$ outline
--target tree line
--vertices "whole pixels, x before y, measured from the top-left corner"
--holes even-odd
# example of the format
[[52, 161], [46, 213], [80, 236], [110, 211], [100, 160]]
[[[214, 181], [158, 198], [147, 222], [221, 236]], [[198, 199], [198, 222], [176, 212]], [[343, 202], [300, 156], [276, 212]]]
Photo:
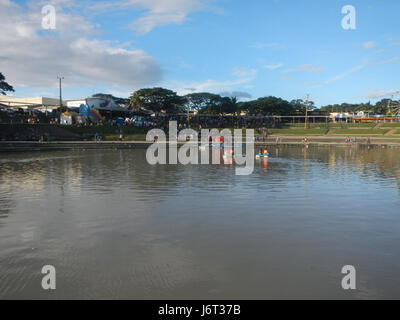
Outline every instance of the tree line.
[[[391, 99], [382, 99], [374, 104], [368, 103], [351, 104], [346, 103], [323, 106], [318, 110], [313, 101], [306, 102], [300, 99], [289, 101], [274, 96], [262, 97], [251, 101], [239, 102], [236, 97], [228, 97], [206, 92], [198, 93], [193, 93], [183, 96], [178, 95], [175, 91], [159, 87], [152, 88], [141, 89], [133, 93], [128, 99], [124, 98], [119, 98], [109, 94], [99, 93], [92, 96], [96, 97], [109, 98], [114, 100], [118, 104], [128, 106], [133, 110], [148, 110], [154, 112], [177, 113], [185, 113], [190, 107], [190, 110], [196, 110], [200, 114], [225, 115], [229, 114], [234, 115], [239, 115], [243, 113], [250, 115], [272, 115], [281, 116], [304, 115], [306, 110], [306, 104], [309, 110], [318, 111], [329, 113], [355, 113], [361, 111], [384, 115], [389, 113], [394, 109], [399, 109], [399, 101], [395, 101]], [[0, 72], [0, 94], [4, 95], [8, 92], [14, 92], [14, 88], [6, 82], [4, 75]]]
[[338, 113], [356, 113], [362, 111], [380, 115], [385, 115], [391, 112], [391, 110], [399, 107], [399, 101], [394, 100], [385, 98], [375, 103], [374, 105], [370, 102], [366, 103], [352, 104], [345, 103], [339, 104], [329, 105], [321, 107], [321, 111], [324, 111], [333, 113], [337, 112]]
[[373, 105], [371, 102], [354, 104], [345, 103], [332, 105], [328, 105], [317, 108], [313, 101], [305, 101], [301, 99], [297, 99], [289, 101], [273, 96], [262, 97], [252, 101], [239, 102], [236, 97], [226, 97], [216, 94], [206, 92], [198, 93], [192, 93], [184, 96], [180, 96], [174, 91], [162, 88], [153, 88], [149, 89], [141, 89], [132, 94], [129, 100], [129, 104], [134, 108], [151, 110], [155, 112], [175, 113], [186, 112], [188, 107], [192, 110], [196, 110], [201, 114], [226, 115], [227, 114], [238, 115], [243, 112], [249, 115], [268, 115], [287, 116], [304, 115], [308, 104], [308, 111], [317, 111], [327, 113], [356, 113], [361, 111], [384, 115], [389, 113], [394, 108], [399, 107], [399, 102], [391, 99], [383, 99], [377, 102]]
[[[190, 107], [190, 110], [196, 110], [200, 114], [225, 115], [229, 114], [234, 115], [238, 115], [244, 112], [250, 115], [289, 115], [304, 114], [306, 109], [306, 102], [300, 99], [289, 102], [283, 99], [271, 96], [265, 97], [250, 101], [243, 102], [239, 102], [236, 97], [226, 97], [216, 94], [206, 92], [198, 93], [193, 93], [183, 96], [178, 95], [175, 91], [162, 88], [151, 88], [147, 89], [142, 89], [137, 91], [132, 94], [129, 100], [129, 105], [137, 110], [143, 109], [150, 110], [154, 112], [177, 113], [185, 113]], [[315, 103], [311, 101], [308, 103], [309, 109], [315, 109]]]
[[2, 95], [6, 95], [7, 92], [14, 92], [14, 88], [5, 81], [6, 80], [4, 75], [0, 72], [0, 94]]

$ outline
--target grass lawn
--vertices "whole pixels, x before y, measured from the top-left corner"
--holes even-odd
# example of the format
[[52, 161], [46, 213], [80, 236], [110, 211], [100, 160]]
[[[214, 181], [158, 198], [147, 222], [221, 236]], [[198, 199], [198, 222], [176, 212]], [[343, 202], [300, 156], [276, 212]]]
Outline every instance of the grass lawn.
[[[146, 141], [146, 135], [140, 134], [136, 134], [132, 135], [124, 135], [124, 141]], [[118, 141], [119, 137], [119, 135], [105, 135], [104, 137], [104, 141]]]
[[359, 135], [363, 136], [374, 135], [383, 135], [390, 131], [390, 129], [335, 129], [332, 133], [331, 135]]
[[319, 136], [324, 135], [328, 132], [327, 131], [326, 129], [306, 129], [302, 128], [304, 129], [272, 129], [268, 130], [270, 134], [280, 136]]
[[[376, 124], [374, 123], [309, 123], [309, 128], [312, 129], [333, 129], [340, 128], [338, 129], [365, 128], [372, 128], [376, 126]], [[304, 123], [298, 123], [294, 124], [284, 124], [281, 129], [304, 129]]]
[[[74, 133], [78, 134], [93, 135], [96, 133], [103, 135], [114, 134], [118, 134], [120, 129], [118, 127], [114, 126], [97, 126], [89, 127], [91, 126], [86, 127], [64, 126], [60, 125], [59, 127]], [[132, 134], [146, 134], [148, 129], [147, 128], [127, 127], [121, 127], [121, 129], [122, 133], [127, 135]]]
[[400, 128], [400, 123], [384, 123], [383, 125], [382, 123], [382, 128]]

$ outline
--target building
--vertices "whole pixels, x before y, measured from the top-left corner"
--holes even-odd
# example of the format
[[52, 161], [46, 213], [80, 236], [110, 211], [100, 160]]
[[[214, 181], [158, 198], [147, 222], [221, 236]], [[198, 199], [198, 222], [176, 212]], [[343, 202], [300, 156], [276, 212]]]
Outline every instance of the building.
[[[28, 98], [18, 97], [4, 96], [0, 96], [0, 103], [3, 107], [6, 106], [9, 108], [20, 109], [28, 109], [40, 107], [59, 107], [59, 103], [60, 103], [59, 99], [55, 98], [39, 97]], [[62, 103], [65, 105], [65, 102]]]
[[347, 122], [353, 118], [354, 116], [354, 114], [350, 113], [330, 113], [330, 119], [334, 122]]
[[66, 102], [66, 106], [70, 109], [79, 109], [82, 104], [88, 106], [93, 109], [109, 111], [127, 111], [126, 109], [122, 108], [116, 104], [114, 100], [110, 98], [95, 97], [91, 97], [89, 98], [80, 99], [74, 100], [67, 100]]

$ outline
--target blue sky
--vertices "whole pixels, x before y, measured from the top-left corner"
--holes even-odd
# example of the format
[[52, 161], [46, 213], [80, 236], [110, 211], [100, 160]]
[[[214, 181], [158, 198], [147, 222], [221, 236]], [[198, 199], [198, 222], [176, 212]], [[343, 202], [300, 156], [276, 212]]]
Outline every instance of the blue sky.
[[[164, 86], [182, 94], [205, 91], [236, 95], [244, 99], [273, 95], [289, 100], [311, 95], [311, 99], [319, 106], [333, 103], [370, 101], [374, 102], [385, 97], [389, 97], [400, 88], [400, 1], [390, 0], [335, 1], [307, 0], [254, 0], [250, 1], [228, 0], [139, 0], [93, 1], [88, 0], [20, 1], [0, 0], [0, 19], [5, 23], [7, 30], [0, 38], [0, 69], [15, 88], [14, 96], [57, 96], [57, 74], [65, 76], [64, 98], [78, 98], [101, 92], [125, 96], [142, 87]], [[40, 8], [49, 3], [56, 8], [57, 30], [43, 30], [41, 24], [43, 16]], [[356, 8], [356, 30], [343, 30], [341, 22], [344, 16], [341, 11], [346, 4]]]

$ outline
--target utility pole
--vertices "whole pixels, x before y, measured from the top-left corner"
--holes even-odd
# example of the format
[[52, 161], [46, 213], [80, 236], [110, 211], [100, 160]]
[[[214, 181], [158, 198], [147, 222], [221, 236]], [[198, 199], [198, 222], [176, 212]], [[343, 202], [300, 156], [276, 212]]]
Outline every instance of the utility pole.
[[190, 102], [188, 98], [187, 111], [187, 128], [191, 127], [190, 126]]
[[305, 129], [309, 128], [308, 127], [308, 108], [309, 94], [307, 94], [306, 105], [306, 109], [305, 124]]
[[60, 100], [59, 105], [60, 103], [60, 108], [61, 110], [63, 106], [62, 103], [62, 80], [64, 80], [64, 77], [57, 77], [58, 80], [59, 78], [59, 84], [60, 96]]

